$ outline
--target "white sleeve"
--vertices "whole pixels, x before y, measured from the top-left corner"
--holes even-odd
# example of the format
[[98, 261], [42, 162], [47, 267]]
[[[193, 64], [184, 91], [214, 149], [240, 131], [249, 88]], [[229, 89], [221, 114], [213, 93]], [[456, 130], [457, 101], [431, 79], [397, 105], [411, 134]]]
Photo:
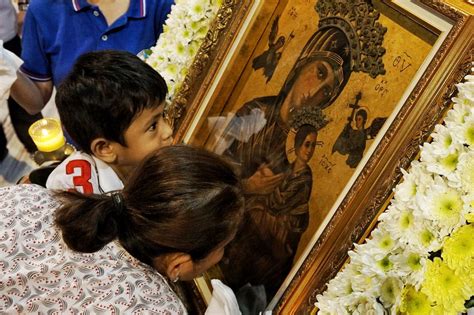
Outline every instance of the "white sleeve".
[[16, 72], [20, 65], [24, 62], [14, 54], [6, 49], [3, 48], [3, 42], [4, 41], [0, 40], [0, 78], [1, 76], [0, 85], [0, 104], [6, 102], [9, 97], [10, 91], [12, 84], [16, 81], [17, 77]]
[[235, 295], [231, 288], [223, 284], [220, 280], [216, 279], [212, 279], [211, 282], [213, 289], [211, 300], [205, 312], [205, 315], [241, 315], [238, 303]]

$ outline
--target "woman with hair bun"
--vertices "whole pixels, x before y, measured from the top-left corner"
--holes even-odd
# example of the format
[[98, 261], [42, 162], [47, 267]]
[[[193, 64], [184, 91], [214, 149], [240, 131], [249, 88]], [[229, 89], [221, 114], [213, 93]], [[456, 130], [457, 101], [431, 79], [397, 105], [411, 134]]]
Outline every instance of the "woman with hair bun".
[[203, 150], [184, 146], [164, 147], [148, 157], [137, 169], [126, 184], [124, 190], [105, 195], [85, 195], [75, 192], [52, 192], [33, 184], [0, 188], [0, 233], [2, 240], [0, 247], [0, 296], [3, 301], [0, 311], [8, 313], [101, 313], [153, 313], [182, 314], [187, 312], [167, 281], [190, 280], [204, 272], [222, 258], [225, 246], [233, 239], [242, 215], [243, 202], [239, 181], [230, 166], [216, 155]]

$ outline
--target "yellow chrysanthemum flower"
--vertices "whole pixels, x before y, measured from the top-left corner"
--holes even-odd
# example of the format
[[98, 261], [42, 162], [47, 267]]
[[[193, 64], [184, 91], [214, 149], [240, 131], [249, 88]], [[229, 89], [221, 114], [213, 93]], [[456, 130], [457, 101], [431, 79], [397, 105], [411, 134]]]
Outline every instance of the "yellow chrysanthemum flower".
[[413, 315], [427, 315], [431, 314], [432, 309], [429, 301], [427, 296], [421, 292], [416, 291], [412, 286], [408, 286], [403, 289], [401, 296], [400, 311], [402, 314]]
[[456, 314], [465, 310], [464, 306], [465, 300], [469, 298], [468, 291], [469, 287], [462, 278], [455, 274], [453, 270], [449, 268], [447, 264], [443, 262], [440, 258], [436, 257], [433, 262], [429, 261], [427, 263], [427, 269], [424, 278], [425, 279], [422, 285], [421, 292], [428, 296], [434, 303], [442, 308], [445, 314]]
[[[472, 262], [474, 258], [474, 225], [470, 224], [461, 227], [450, 236], [445, 242], [442, 252], [442, 257], [449, 267], [454, 270], [459, 270], [468, 268], [472, 268]], [[470, 270], [470, 271], [474, 273], [474, 270]]]
[[470, 213], [465, 215], [465, 220], [466, 218], [467, 222], [472, 223], [474, 223], [474, 213]]
[[474, 292], [474, 225], [470, 224], [460, 228], [447, 239], [443, 247], [442, 254], [443, 259], [450, 268], [454, 270], [456, 274], [462, 278], [468, 280], [466, 281], [470, 286], [470, 292]]

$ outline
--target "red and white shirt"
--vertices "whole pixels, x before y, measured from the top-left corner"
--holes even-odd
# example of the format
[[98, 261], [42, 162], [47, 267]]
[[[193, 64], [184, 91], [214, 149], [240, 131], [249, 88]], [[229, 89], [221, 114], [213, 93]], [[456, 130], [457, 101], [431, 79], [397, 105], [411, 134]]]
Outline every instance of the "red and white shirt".
[[47, 179], [46, 187], [50, 189], [67, 190], [75, 190], [82, 193], [88, 194], [92, 193], [97, 194], [101, 194], [117, 190], [122, 190], [124, 186], [122, 181], [111, 167], [100, 159], [80, 151], [76, 151], [56, 167]]
[[0, 314], [164, 314], [186, 314], [186, 310], [178, 297], [169, 286], [167, 282], [156, 270], [132, 257], [118, 242], [110, 243], [96, 253], [81, 253], [73, 251], [67, 247], [62, 238], [60, 230], [54, 225], [54, 212], [61, 205], [47, 189], [34, 185], [17, 185], [0, 188]]

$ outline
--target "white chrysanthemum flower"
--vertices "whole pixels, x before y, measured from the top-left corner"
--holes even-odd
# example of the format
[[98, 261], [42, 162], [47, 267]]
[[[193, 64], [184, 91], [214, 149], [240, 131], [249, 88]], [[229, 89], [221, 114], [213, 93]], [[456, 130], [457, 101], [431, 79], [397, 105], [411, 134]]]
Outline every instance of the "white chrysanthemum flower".
[[466, 219], [469, 215], [474, 214], [474, 194], [465, 194], [467, 195], [463, 195], [462, 198], [464, 205], [464, 207], [463, 214]]
[[391, 205], [387, 212], [387, 216], [383, 218], [383, 222], [379, 223], [391, 236], [397, 242], [399, 246], [403, 247], [417, 237], [423, 228], [423, 218], [418, 214], [421, 214], [419, 210], [415, 211], [409, 208], [400, 209], [402, 208], [394, 209], [394, 205]]
[[351, 314], [358, 315], [375, 315], [384, 314], [384, 309], [383, 305], [378, 302], [377, 297], [372, 296], [364, 294], [355, 294], [354, 298], [358, 302], [353, 304], [355, 305], [354, 309], [350, 309]]
[[417, 252], [408, 249], [404, 251], [397, 253], [392, 256], [392, 261], [399, 271], [399, 277], [403, 279], [404, 284], [408, 284], [413, 286], [419, 289], [424, 279], [424, 273], [426, 266], [426, 261], [428, 256], [428, 252], [426, 250], [421, 253]]
[[432, 173], [441, 175], [446, 176], [452, 173], [456, 169], [459, 157], [465, 150], [462, 144], [451, 145], [448, 150], [443, 150], [441, 155], [440, 148], [433, 143], [431, 144], [425, 144], [422, 151], [421, 155], [421, 159], [422, 163], [426, 165], [426, 169]]
[[361, 245], [355, 245], [355, 252], [348, 252], [351, 259], [351, 263], [358, 265], [358, 270], [360, 274], [360, 277], [355, 276], [352, 280], [352, 284], [354, 291], [368, 291], [377, 290], [380, 284], [380, 280], [392, 275], [397, 272], [393, 267], [394, 267], [389, 254], [377, 247], [365, 244]]
[[450, 131], [453, 138], [456, 138], [456, 134], [453, 134], [452, 129], [453, 127], [464, 123], [467, 116], [471, 115], [471, 107], [467, 105], [465, 105], [461, 103], [455, 103], [452, 109], [448, 111], [445, 118], [444, 117], [444, 121], [448, 130]]
[[355, 264], [347, 264], [336, 276], [336, 277], [329, 282], [326, 290], [323, 295], [318, 295], [316, 305], [319, 309], [321, 314], [349, 314], [348, 310], [348, 306], [353, 308], [356, 301], [354, 298], [352, 284], [353, 277], [360, 274], [355, 269]]
[[394, 199], [398, 201], [403, 201], [409, 207], [413, 207], [412, 205], [414, 202], [416, 194], [425, 194], [426, 188], [431, 185], [433, 181], [433, 177], [431, 173], [427, 171], [425, 163], [421, 163], [418, 161], [414, 161], [411, 165], [408, 172], [402, 169], [403, 176], [403, 181], [394, 188]]
[[474, 108], [470, 108], [468, 111], [469, 115], [464, 116], [464, 122], [462, 123], [453, 124], [449, 123], [447, 125], [451, 132], [454, 140], [464, 145], [473, 146], [474, 144], [474, 113], [472, 112]]
[[453, 137], [452, 133], [450, 129], [443, 125], [436, 125], [434, 131], [432, 135], [433, 140], [430, 144], [432, 148], [431, 149], [435, 155], [445, 156], [453, 152], [453, 146], [459, 145], [458, 138]]
[[380, 215], [378, 219], [379, 221], [379, 225], [384, 223], [388, 225], [390, 225], [395, 221], [396, 221], [399, 215], [399, 213], [403, 211], [408, 208], [405, 202], [401, 201], [399, 197], [398, 199], [392, 199], [391, 203], [388, 206], [386, 210], [382, 213]]
[[354, 276], [359, 274], [359, 272], [355, 270], [356, 265], [352, 264], [346, 264], [344, 268], [331, 280], [329, 281], [325, 295], [336, 298], [337, 297], [345, 296], [353, 292], [352, 283], [352, 279]]
[[419, 207], [423, 212], [426, 217], [433, 221], [429, 222], [433, 225], [433, 230], [436, 231], [436, 237], [440, 240], [450, 233], [455, 228], [461, 225], [463, 222], [464, 207], [461, 193], [458, 191], [449, 187], [443, 177], [437, 176], [434, 182], [423, 196], [417, 196], [417, 200]]
[[408, 174], [404, 169], [401, 170], [403, 174], [404, 175], [403, 180], [400, 184], [395, 187], [394, 192], [395, 193], [394, 198], [395, 198], [404, 202], [408, 202], [411, 201], [416, 194], [418, 189], [418, 187], [416, 179], [414, 176], [409, 176], [409, 172]]
[[345, 306], [345, 303], [342, 302], [340, 298], [336, 298], [324, 295], [317, 295], [317, 301], [314, 305], [319, 309], [318, 314], [325, 315], [336, 315], [340, 314], [343, 315], [350, 314], [347, 310]]
[[404, 284], [399, 277], [390, 277], [385, 279], [382, 284], [380, 290], [380, 299], [385, 309], [388, 309], [395, 305], [399, 305], [401, 300], [401, 292]]
[[184, 80], [185, 76], [195, 57], [201, 44], [207, 33], [210, 25], [216, 15], [219, 8], [222, 4], [222, 0], [177, 0], [172, 8], [163, 28], [163, 32], [160, 36], [155, 46], [150, 48], [151, 54], [144, 60], [149, 64], [163, 76], [167, 84], [169, 92], [168, 97], [168, 103], [179, 90]]
[[462, 192], [468, 194], [474, 194], [474, 151], [470, 151], [464, 153], [459, 156], [458, 163], [456, 170], [447, 176], [450, 186], [461, 189]]
[[420, 254], [437, 251], [441, 248], [442, 242], [446, 235], [444, 233], [440, 233], [436, 224], [433, 224], [432, 220], [425, 219], [420, 225], [410, 242], [406, 244], [406, 250], [412, 251]]
[[379, 290], [380, 283], [382, 278], [375, 274], [365, 274], [361, 273], [353, 276], [350, 280], [352, 292], [357, 292], [359, 293], [364, 292], [368, 294], [372, 294], [376, 295]]
[[467, 100], [471, 102], [474, 102], [474, 82], [470, 81], [470, 77], [474, 77], [471, 75], [466, 77], [467, 80], [468, 81], [460, 84], [455, 85], [458, 89], [458, 94], [456, 98], [453, 98], [454, 101], [463, 104], [463, 102], [458, 101], [461, 100]]
[[362, 247], [366, 248], [372, 246], [376, 247], [382, 253], [386, 254], [392, 251], [393, 249], [396, 245], [396, 241], [391, 234], [387, 231], [381, 226], [380, 227], [372, 232], [369, 239], [367, 241]]

